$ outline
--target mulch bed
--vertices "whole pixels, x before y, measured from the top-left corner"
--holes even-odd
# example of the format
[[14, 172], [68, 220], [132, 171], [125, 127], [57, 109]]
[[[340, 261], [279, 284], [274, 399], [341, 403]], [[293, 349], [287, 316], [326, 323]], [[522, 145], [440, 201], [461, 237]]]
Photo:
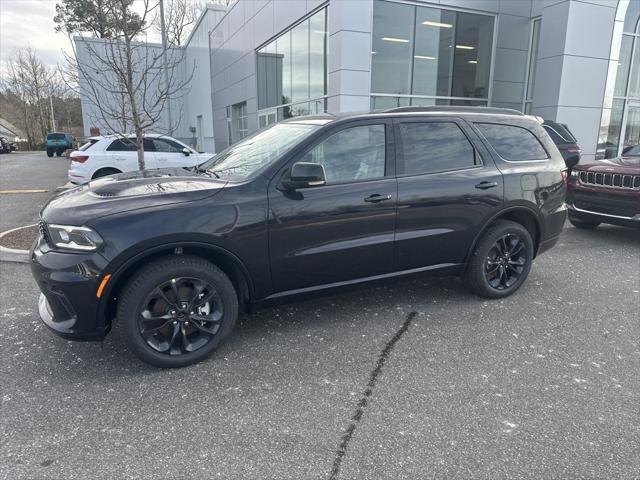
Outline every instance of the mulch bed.
[[37, 225], [24, 227], [7, 234], [0, 238], [0, 246], [13, 249], [29, 250], [34, 241], [36, 240], [39, 234]]

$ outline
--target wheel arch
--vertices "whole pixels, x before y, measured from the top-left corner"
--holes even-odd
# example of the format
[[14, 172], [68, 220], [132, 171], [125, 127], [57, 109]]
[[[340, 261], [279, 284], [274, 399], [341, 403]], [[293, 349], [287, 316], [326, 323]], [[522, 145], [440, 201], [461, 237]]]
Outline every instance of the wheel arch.
[[470, 259], [478, 243], [489, 227], [498, 220], [510, 220], [523, 226], [530, 234], [534, 243], [534, 253], [533, 257], [535, 258], [542, 238], [542, 223], [535, 210], [525, 206], [520, 205], [513, 206], [503, 209], [487, 220], [475, 238], [470, 247], [465, 258], [464, 269], [466, 270]]
[[103, 322], [107, 324], [112, 321], [116, 314], [118, 297], [122, 289], [133, 275], [145, 265], [162, 257], [178, 255], [187, 255], [199, 257], [209, 261], [222, 270], [229, 278], [237, 292], [239, 304], [246, 310], [250, 310], [255, 297], [252, 281], [248, 270], [237, 256], [225, 249], [215, 245], [198, 242], [175, 242], [150, 248], [125, 260], [111, 273], [111, 277], [99, 303], [99, 311], [103, 317]]
[[113, 174], [123, 173], [123, 170], [120, 169], [112, 166], [106, 165], [108, 166], [101, 166], [95, 169], [91, 174], [90, 179], [94, 179], [96, 175], [97, 174], [102, 171], [106, 170], [115, 171]]

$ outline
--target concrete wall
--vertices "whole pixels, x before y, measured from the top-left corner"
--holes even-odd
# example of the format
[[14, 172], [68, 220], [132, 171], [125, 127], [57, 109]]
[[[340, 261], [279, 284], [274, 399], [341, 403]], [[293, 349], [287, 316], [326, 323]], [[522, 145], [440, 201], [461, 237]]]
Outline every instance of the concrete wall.
[[594, 160], [602, 111], [617, 2], [613, 0], [545, 0], [543, 5], [540, 42], [534, 94], [533, 114], [568, 124], [583, 149], [583, 162]]

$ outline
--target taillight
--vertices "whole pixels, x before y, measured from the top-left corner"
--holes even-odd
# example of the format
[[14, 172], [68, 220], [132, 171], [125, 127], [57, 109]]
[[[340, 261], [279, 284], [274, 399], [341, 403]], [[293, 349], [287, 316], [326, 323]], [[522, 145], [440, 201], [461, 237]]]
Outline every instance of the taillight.
[[570, 153], [581, 153], [581, 148], [579, 147], [570, 147], [566, 150]]
[[77, 155], [79, 156], [75, 156], [71, 157], [71, 161], [74, 161], [79, 163], [83, 163], [88, 160], [89, 156], [87, 155]]
[[561, 173], [562, 179], [564, 185], [567, 186], [568, 182], [568, 169], [564, 168], [566, 169], [562, 169], [560, 173]]

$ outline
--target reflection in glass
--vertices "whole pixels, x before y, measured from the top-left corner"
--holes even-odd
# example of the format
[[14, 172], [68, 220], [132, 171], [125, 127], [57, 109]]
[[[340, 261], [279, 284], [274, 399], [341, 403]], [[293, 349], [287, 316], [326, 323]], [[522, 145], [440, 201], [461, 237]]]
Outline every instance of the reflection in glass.
[[454, 43], [455, 22], [455, 13], [450, 11], [428, 8], [417, 8], [413, 78], [413, 94], [446, 96], [450, 95], [452, 79], [452, 66], [454, 51], [452, 47]]
[[626, 11], [624, 24], [623, 31], [627, 33], [640, 33], [640, 3], [636, 0], [630, 0]]
[[621, 130], [624, 107], [624, 100], [614, 99], [611, 109], [603, 109], [598, 145], [596, 154], [596, 158], [613, 158], [617, 156]]
[[614, 91], [614, 96], [625, 96], [629, 77], [629, 72], [631, 64], [631, 58], [633, 41], [633, 37], [627, 35], [623, 35], [622, 38], [621, 48], [618, 63], [618, 67], [616, 71], [616, 77]]
[[636, 146], [640, 144], [640, 104], [635, 104], [633, 105], [629, 105], [627, 114], [624, 140], [623, 147], [625, 149]]
[[[311, 108], [306, 100], [326, 95], [326, 9], [323, 9], [286, 32], [256, 52], [257, 58], [257, 89], [259, 110], [286, 105], [269, 114], [278, 120], [297, 115], [297, 112], [308, 112]], [[302, 107], [289, 104], [303, 102]], [[269, 117], [263, 123], [270, 124]]]
[[374, 4], [372, 51], [372, 92], [405, 95], [418, 95], [448, 97], [488, 98], [493, 41], [493, 17], [426, 7], [393, 3], [382, 0], [376, 0]]
[[529, 67], [527, 85], [526, 100], [533, 100], [535, 77], [537, 69], [537, 60], [539, 47], [539, 43], [541, 23], [541, 19], [539, 18], [533, 21], [533, 27], [531, 45], [531, 49], [529, 61]]
[[475, 125], [481, 132], [498, 154], [504, 159], [510, 161], [520, 161], [543, 160], [548, 158], [548, 154], [539, 141], [528, 129], [511, 125], [484, 123], [475, 123]]
[[410, 83], [415, 6], [378, 1], [374, 5], [372, 41], [372, 81], [371, 88], [373, 92], [383, 93], [410, 94]]
[[633, 64], [631, 67], [631, 75], [628, 90], [628, 97], [640, 97], [640, 42], [637, 38], [635, 42], [634, 55], [634, 59]]

